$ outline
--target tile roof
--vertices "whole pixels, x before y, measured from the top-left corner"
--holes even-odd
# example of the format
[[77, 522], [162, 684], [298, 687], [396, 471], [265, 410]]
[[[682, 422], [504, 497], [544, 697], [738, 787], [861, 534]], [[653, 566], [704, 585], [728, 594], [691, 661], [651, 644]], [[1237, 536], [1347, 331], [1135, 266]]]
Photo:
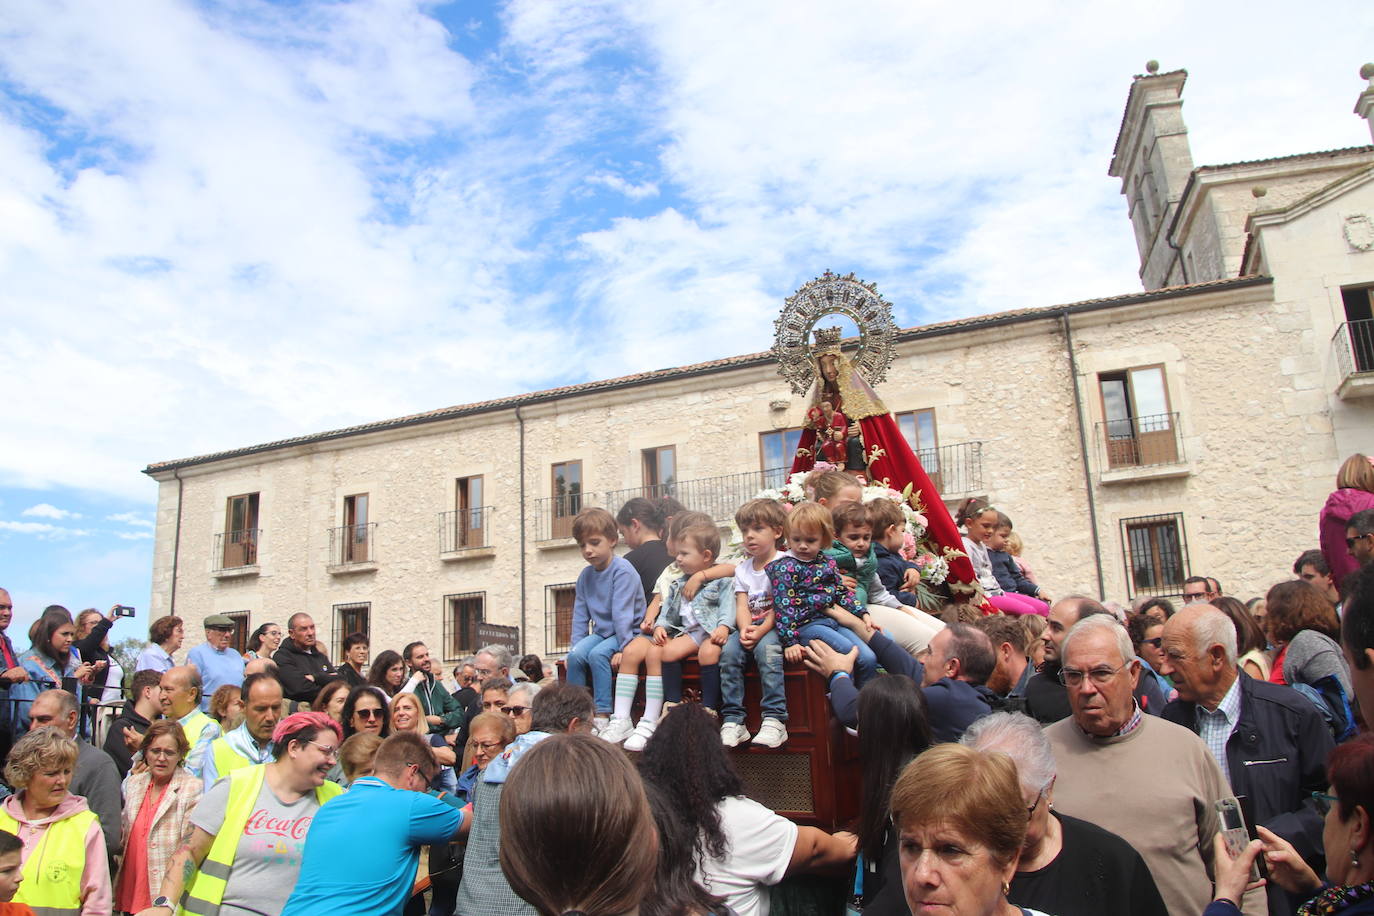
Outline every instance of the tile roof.
[[[772, 360], [771, 352], [763, 351], [684, 366], [631, 374], [615, 378], [581, 383], [435, 410], [197, 456], [153, 463], [144, 469], [144, 473], [153, 474], [232, 458], [278, 450], [304, 444], [322, 442], [414, 425], [418, 425], [552, 401], [565, 397], [617, 390], [642, 385], [767, 364]], [[988, 327], [1144, 303], [1172, 297], [1269, 283], [1271, 278], [1254, 276], [1225, 279], [1092, 299], [1054, 306], [1027, 308], [956, 319], [900, 330], [896, 336], [899, 341], [910, 341]]]
[[1363, 155], [1374, 154], [1374, 144], [1337, 149], [1242, 161], [1216, 165], [1206, 165], [1197, 167], [1195, 171], [1199, 173], [1220, 171], [1262, 165], [1297, 162], [1306, 160], [1333, 159]]

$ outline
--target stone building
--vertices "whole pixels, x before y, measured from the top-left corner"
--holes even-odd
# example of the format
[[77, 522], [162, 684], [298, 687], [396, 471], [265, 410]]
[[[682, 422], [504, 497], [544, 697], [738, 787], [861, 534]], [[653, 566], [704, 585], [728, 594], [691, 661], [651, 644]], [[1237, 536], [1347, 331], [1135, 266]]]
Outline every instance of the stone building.
[[[1316, 544], [1316, 515], [1342, 458], [1354, 451], [1374, 452], [1374, 146], [1215, 166], [1193, 166], [1181, 113], [1184, 71], [1135, 77], [1108, 172], [1121, 182], [1141, 256], [1142, 292], [964, 319], [904, 330], [882, 395], [949, 502], [984, 494], [1013, 517], [1041, 581], [1057, 596], [1080, 590], [1123, 601], [1142, 594], [1177, 595], [1187, 574], [1216, 575], [1230, 592], [1247, 598], [1285, 575], [1297, 553]], [[333, 657], [344, 635], [365, 630], [376, 650], [423, 638], [446, 661], [477, 647], [479, 622], [517, 627], [522, 650], [554, 656], [568, 647], [572, 588], [583, 562], [568, 535], [571, 517], [585, 504], [616, 508], [634, 494], [666, 492], [723, 520], [788, 464], [806, 405], [789, 393], [767, 354], [749, 355], [439, 410], [147, 467], [159, 485], [152, 614], [235, 614], [247, 628], [308, 610]], [[1374, 113], [1373, 79], [1355, 109], [1365, 119]], [[708, 425], [679, 422], [706, 407], [719, 421]]]

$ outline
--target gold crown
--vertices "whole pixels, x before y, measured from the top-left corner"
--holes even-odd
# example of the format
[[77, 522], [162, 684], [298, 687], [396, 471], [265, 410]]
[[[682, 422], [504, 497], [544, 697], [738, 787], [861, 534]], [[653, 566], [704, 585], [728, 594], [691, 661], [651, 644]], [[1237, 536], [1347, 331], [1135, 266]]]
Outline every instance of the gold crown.
[[840, 352], [840, 344], [842, 332], [839, 327], [816, 328], [813, 333], [817, 353], [831, 352], [836, 353]]

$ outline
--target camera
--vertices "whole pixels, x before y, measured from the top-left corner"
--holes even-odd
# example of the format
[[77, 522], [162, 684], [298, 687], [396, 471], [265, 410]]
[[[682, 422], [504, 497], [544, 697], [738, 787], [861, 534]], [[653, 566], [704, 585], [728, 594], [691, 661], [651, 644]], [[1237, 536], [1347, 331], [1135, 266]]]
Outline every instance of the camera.
[[121, 617], [132, 617], [135, 613], [135, 608], [131, 606], [117, 605], [114, 609], [115, 615]]

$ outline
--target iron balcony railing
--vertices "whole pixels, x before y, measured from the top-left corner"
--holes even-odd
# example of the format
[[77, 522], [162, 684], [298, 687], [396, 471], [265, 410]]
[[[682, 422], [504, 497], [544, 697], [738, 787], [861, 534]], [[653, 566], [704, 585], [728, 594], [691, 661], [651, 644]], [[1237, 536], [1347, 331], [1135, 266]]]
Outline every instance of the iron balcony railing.
[[258, 545], [261, 529], [254, 528], [219, 532], [214, 537], [214, 552], [215, 572], [256, 566]]
[[375, 530], [377, 522], [363, 524], [347, 525], [330, 529], [330, 565], [339, 566], [366, 563], [375, 561]]
[[585, 507], [600, 505], [594, 493], [586, 493], [579, 491], [570, 494], [531, 500], [536, 541], [550, 541], [571, 538], [573, 519]]
[[490, 519], [493, 506], [482, 506], [439, 513], [439, 531], [440, 553], [448, 553], [483, 548], [491, 545], [490, 530]]
[[777, 480], [776, 486], [786, 480], [787, 469], [775, 469], [767, 471], [758, 471], [672, 482], [668, 484], [624, 489], [605, 493], [601, 504], [614, 515], [630, 500], [637, 497], [653, 498], [667, 496], [673, 497], [689, 510], [703, 512], [720, 522], [728, 521], [742, 504], [770, 485], [767, 480]]
[[1179, 421], [1179, 414], [1176, 412], [1098, 422], [1096, 426], [1096, 437], [1102, 452], [1104, 466], [1109, 469], [1156, 466], [1182, 463], [1185, 459], [1184, 447]]
[[1332, 340], [1332, 345], [1342, 381], [1355, 374], [1374, 372], [1374, 318], [1344, 322], [1339, 326]]
[[963, 494], [983, 491], [983, 461], [981, 441], [969, 441], [920, 450], [915, 453], [921, 464], [943, 498], [947, 498], [952, 494]]

